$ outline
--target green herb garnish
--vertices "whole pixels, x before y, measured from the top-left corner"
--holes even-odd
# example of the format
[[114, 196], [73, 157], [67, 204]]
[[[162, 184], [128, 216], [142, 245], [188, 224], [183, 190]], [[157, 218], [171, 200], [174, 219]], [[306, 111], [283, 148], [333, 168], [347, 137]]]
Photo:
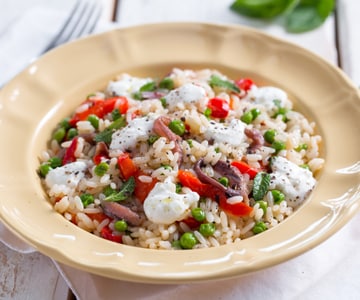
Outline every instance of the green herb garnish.
[[221, 79], [220, 77], [216, 75], [212, 75], [210, 78], [209, 84], [212, 88], [217, 87], [232, 91], [233, 92], [239, 93], [240, 91], [240, 90], [235, 84], [230, 81]]
[[260, 172], [255, 176], [253, 186], [253, 192], [252, 190], [254, 200], [257, 201], [262, 200], [268, 190], [270, 183], [270, 176], [268, 173], [264, 172]]
[[112, 201], [114, 202], [126, 200], [134, 191], [135, 187], [135, 180], [133, 176], [132, 176], [124, 183], [119, 192], [111, 194], [104, 199], [106, 201]]
[[116, 130], [121, 128], [125, 126], [126, 124], [126, 120], [124, 116], [120, 116], [117, 120], [113, 121], [106, 129], [96, 135], [94, 139], [97, 142], [105, 142], [106, 144], [110, 144], [112, 139], [112, 135]]

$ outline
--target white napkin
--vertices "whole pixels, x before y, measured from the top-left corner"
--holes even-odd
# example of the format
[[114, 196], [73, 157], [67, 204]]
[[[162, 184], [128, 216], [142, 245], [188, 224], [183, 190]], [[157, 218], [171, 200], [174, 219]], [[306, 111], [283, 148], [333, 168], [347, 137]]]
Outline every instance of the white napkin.
[[296, 258], [271, 268], [239, 278], [214, 282], [176, 285], [160, 285], [131, 283], [109, 279], [77, 270], [61, 264], [57, 264], [58, 268], [78, 299], [94, 300], [99, 299], [137, 299], [156, 300], [211, 299], [241, 300], [264, 299], [288, 300], [293, 299], [310, 300], [317, 299], [336, 300], [340, 299], [358, 300], [360, 295], [360, 260], [357, 255], [360, 244], [360, 215], [358, 215], [341, 230], [332, 237], [314, 249]]
[[0, 34], [0, 86], [4, 84], [22, 70], [35, 59], [41, 55], [57, 32], [59, 32], [69, 13], [49, 7], [37, 6], [24, 11], [24, 12], [9, 24], [10, 26]]

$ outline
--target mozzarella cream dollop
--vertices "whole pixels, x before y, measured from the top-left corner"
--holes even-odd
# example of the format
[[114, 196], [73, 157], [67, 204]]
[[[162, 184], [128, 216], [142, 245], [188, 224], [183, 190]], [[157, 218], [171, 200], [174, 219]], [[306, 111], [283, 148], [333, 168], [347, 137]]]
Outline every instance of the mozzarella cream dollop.
[[206, 92], [204, 88], [198, 85], [197, 85], [190, 83], [186, 83], [178, 88], [173, 90], [168, 94], [165, 97], [166, 102], [168, 106], [169, 110], [175, 110], [178, 103], [182, 103], [186, 106], [188, 104], [196, 105], [199, 101], [205, 99], [206, 95]]
[[127, 74], [123, 74], [119, 80], [110, 82], [107, 89], [110, 93], [111, 94], [115, 94], [119, 96], [125, 96], [131, 98], [132, 98], [134, 93], [138, 92], [141, 87], [146, 84], [152, 81], [152, 79], [150, 78], [141, 78], [133, 77]]
[[112, 139], [109, 150], [112, 151], [117, 150], [123, 152], [129, 149], [133, 149], [139, 141], [145, 141], [148, 139], [149, 135], [152, 131], [155, 119], [152, 115], [146, 116], [148, 117], [137, 118], [130, 121], [127, 126], [114, 132], [112, 136]]
[[251, 89], [248, 94], [248, 97], [252, 98], [256, 104], [259, 104], [264, 106], [268, 112], [274, 112], [277, 110], [277, 106], [275, 101], [274, 100], [278, 101], [280, 106], [282, 107], [291, 108], [292, 104], [291, 103], [288, 99], [287, 93], [281, 89], [275, 87], [267, 86], [265, 87], [256, 87]]
[[144, 211], [148, 219], [153, 222], [157, 224], [171, 224], [184, 218], [193, 204], [198, 202], [200, 197], [196, 192], [189, 191], [185, 194], [180, 194], [176, 193], [176, 186], [169, 178], [162, 182], [158, 182], [154, 187], [147, 197], [144, 202]]
[[316, 181], [312, 174], [312, 172], [304, 168], [298, 166], [292, 162], [283, 157], [274, 157], [272, 160], [271, 166], [273, 173], [271, 174], [270, 189], [277, 189], [283, 192], [288, 205], [294, 208], [299, 206], [306, 198], [313, 189], [316, 183]]
[[239, 146], [245, 141], [246, 137], [244, 131], [247, 125], [241, 121], [237, 119], [233, 119], [228, 125], [220, 123], [214, 121], [210, 121], [209, 124], [205, 130], [204, 135], [207, 140], [214, 140], [215, 143], [226, 143], [235, 146]]
[[69, 163], [63, 166], [50, 170], [46, 176], [45, 180], [46, 186], [50, 189], [55, 185], [61, 186], [59, 185], [67, 186], [76, 187], [80, 181], [85, 175], [85, 171], [87, 167], [86, 163], [81, 161], [77, 161], [75, 162]]

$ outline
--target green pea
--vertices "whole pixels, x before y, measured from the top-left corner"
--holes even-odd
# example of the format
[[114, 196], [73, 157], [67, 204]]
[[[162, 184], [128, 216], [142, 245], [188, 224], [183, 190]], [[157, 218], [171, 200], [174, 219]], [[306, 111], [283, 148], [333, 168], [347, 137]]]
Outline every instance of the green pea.
[[277, 190], [272, 190], [271, 192], [273, 197], [274, 203], [277, 204], [278, 204], [284, 200], [285, 200], [285, 196], [281, 191]]
[[60, 122], [60, 126], [64, 128], [66, 129], [64, 130], [68, 130], [71, 126], [69, 120], [70, 122], [70, 118], [66, 118], [64, 119]]
[[109, 168], [109, 166], [106, 162], [102, 162], [100, 163], [95, 167], [94, 172], [97, 176], [101, 177], [101, 176], [105, 175]]
[[74, 137], [78, 135], [78, 132], [76, 128], [70, 128], [67, 133], [67, 139], [70, 140], [74, 138]]
[[91, 194], [85, 193], [81, 195], [80, 194], [80, 198], [84, 206], [85, 207], [86, 207], [91, 204], [94, 203], [94, 196]]
[[282, 150], [286, 149], [286, 146], [284, 142], [280, 141], [274, 141], [271, 146], [273, 148], [276, 150], [276, 153]]
[[265, 130], [264, 137], [265, 141], [271, 144], [275, 141], [276, 131], [274, 129], [270, 129], [266, 131]]
[[52, 168], [51, 167], [49, 163], [45, 163], [41, 164], [39, 168], [39, 172], [40, 176], [44, 178], [45, 176], [46, 178], [46, 176]]
[[185, 132], [185, 124], [180, 120], [172, 120], [169, 124], [169, 126], [170, 130], [174, 132], [176, 134], [180, 136], [182, 136]]
[[260, 221], [261, 222], [257, 222], [254, 226], [252, 230], [254, 234], [258, 234], [267, 230], [267, 227], [265, 223]]
[[50, 164], [51, 168], [56, 168], [62, 166], [62, 162], [61, 158], [57, 157], [53, 157], [49, 159], [48, 162]]
[[259, 206], [263, 211], [265, 215], [267, 210], [268, 205], [267, 202], [266, 202], [262, 200], [256, 202], [259, 203]]
[[197, 243], [198, 242], [195, 236], [192, 232], [185, 232], [180, 238], [180, 244], [181, 248], [186, 249], [192, 249]]
[[229, 179], [226, 177], [222, 177], [217, 180], [224, 186], [227, 187], [229, 186]]
[[255, 120], [261, 113], [261, 112], [258, 108], [254, 108], [250, 110], [252, 116], [252, 120]]
[[61, 143], [63, 140], [66, 134], [66, 129], [63, 127], [61, 127], [57, 129], [54, 133], [52, 138], [56, 140], [59, 143]]
[[88, 116], [87, 119], [95, 129], [98, 129], [99, 125], [99, 119], [96, 115], [92, 114]]
[[200, 222], [204, 221], [206, 217], [205, 213], [203, 209], [199, 207], [196, 207], [191, 210], [192, 217], [196, 220]]
[[170, 77], [166, 77], [160, 81], [159, 86], [161, 88], [170, 90], [174, 88], [174, 82]]
[[205, 237], [207, 237], [213, 235], [216, 229], [215, 224], [213, 223], [202, 223], [199, 228], [199, 232]]
[[120, 232], [123, 232], [127, 230], [128, 226], [127, 222], [124, 220], [119, 220], [114, 223], [114, 229]]
[[249, 111], [245, 113], [241, 116], [240, 120], [245, 123], [248, 124], [250, 124], [253, 120], [253, 116], [251, 112], [252, 111]]

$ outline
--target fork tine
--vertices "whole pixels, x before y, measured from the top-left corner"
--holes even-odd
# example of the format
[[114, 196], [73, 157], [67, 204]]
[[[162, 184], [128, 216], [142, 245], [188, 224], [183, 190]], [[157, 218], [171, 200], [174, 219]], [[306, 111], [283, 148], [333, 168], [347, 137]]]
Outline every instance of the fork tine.
[[81, 1], [77, 0], [74, 5], [69, 15], [64, 23], [63, 27], [61, 29], [58, 33], [51, 41], [44, 51], [45, 53], [60, 43], [57, 41], [61, 40], [63, 35], [69, 30], [69, 26], [72, 25], [72, 20], [77, 13], [78, 9], [79, 10], [81, 3]]
[[78, 25], [74, 31], [69, 39], [70, 40], [77, 38], [92, 32], [92, 31], [95, 27], [101, 13], [102, 9], [102, 8], [97, 1], [90, 3], [92, 4], [87, 7], [86, 13], [85, 11], [83, 17], [80, 21], [79, 19]]
[[84, 15], [86, 19], [86, 17], [85, 13], [88, 7], [89, 3], [89, 1], [85, 0], [79, 0], [78, 3], [79, 4], [67, 26], [63, 33], [56, 42], [54, 46], [55, 47], [66, 42], [70, 40], [74, 37], [73, 33], [76, 29], [78, 25], [84, 18]]

